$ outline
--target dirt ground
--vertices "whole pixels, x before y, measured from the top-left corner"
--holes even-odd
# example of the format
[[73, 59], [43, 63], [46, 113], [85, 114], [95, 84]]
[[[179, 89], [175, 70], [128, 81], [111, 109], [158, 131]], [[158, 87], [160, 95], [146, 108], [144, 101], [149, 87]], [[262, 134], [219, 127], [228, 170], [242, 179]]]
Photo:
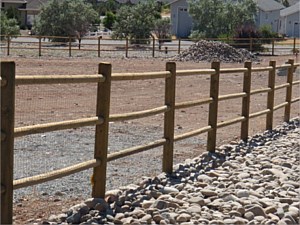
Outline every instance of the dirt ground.
[[[17, 86], [16, 91], [16, 117], [15, 126], [19, 127], [27, 125], [87, 117], [95, 115], [96, 91], [96, 84], [72, 84], [64, 85]], [[123, 58], [48, 58], [44, 57], [38, 58], [2, 57], [2, 61], [12, 60], [16, 62], [16, 75], [56, 75], [79, 74], [96, 74], [98, 70], [98, 63], [105, 61], [112, 63], [112, 72], [130, 72], [163, 71], [167, 60], [158, 58], [145, 59], [131, 58], [127, 59]], [[164, 80], [157, 79], [144, 81], [128, 81], [116, 82], [112, 83], [111, 108], [111, 114], [139, 111], [161, 106], [164, 104]], [[58, 198], [41, 198], [37, 196], [29, 196], [20, 203], [14, 205], [14, 224], [32, 223], [34, 221], [42, 221], [48, 218], [50, 214], [57, 214], [75, 204], [82, 199], [78, 198], [62, 201]], [[209, 75], [201, 75], [177, 78], [176, 102], [195, 100], [209, 96]], [[207, 125], [208, 117], [208, 106], [205, 105], [176, 111], [175, 129], [175, 135], [194, 130]], [[236, 74], [222, 74], [220, 80], [220, 95], [242, 92], [243, 78], [242, 73]], [[222, 101], [219, 106], [218, 122], [224, 121], [235, 118], [241, 114], [241, 99]], [[240, 130], [240, 124], [236, 124], [218, 130], [217, 139], [217, 145], [225, 144], [235, 140], [239, 140]], [[191, 145], [191, 151], [175, 153], [176, 160], [183, 161], [187, 158], [195, 157], [205, 150], [205, 144]], [[251, 113], [266, 109], [267, 94], [259, 94], [251, 96]], [[252, 89], [265, 88], [268, 84], [268, 72], [258, 72], [253, 74], [252, 83]], [[295, 56], [275, 56], [273, 57], [261, 57], [261, 63], [254, 63], [253, 67], [268, 66], [270, 60], [276, 60], [279, 66], [291, 58], [299, 62]], [[249, 135], [261, 132], [265, 129], [266, 116], [261, 116], [251, 120], [250, 125]], [[144, 119], [133, 120], [132, 124], [163, 126], [163, 116], [152, 116]], [[177, 62], [177, 69], [189, 69], [210, 68], [210, 63]], [[285, 88], [275, 92], [275, 104], [277, 105], [285, 101]], [[274, 124], [280, 124], [283, 120], [284, 109], [275, 111]], [[292, 117], [299, 116], [299, 101], [292, 106]], [[221, 64], [222, 68], [228, 67], [232, 68], [243, 67], [243, 64]], [[276, 84], [283, 84], [286, 80], [286, 76], [276, 76]], [[299, 86], [293, 86], [293, 98], [299, 97]], [[293, 80], [299, 80], [299, 71]], [[205, 134], [202, 139], [206, 140]]]

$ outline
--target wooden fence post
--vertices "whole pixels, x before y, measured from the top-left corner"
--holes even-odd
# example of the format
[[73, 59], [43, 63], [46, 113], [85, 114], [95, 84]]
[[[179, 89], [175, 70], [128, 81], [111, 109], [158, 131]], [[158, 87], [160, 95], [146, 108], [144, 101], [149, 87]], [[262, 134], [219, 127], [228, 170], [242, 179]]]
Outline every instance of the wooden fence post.
[[294, 38], [293, 41], [293, 54], [296, 54], [296, 38]]
[[94, 167], [93, 174], [93, 183], [94, 181], [92, 192], [92, 197], [97, 198], [104, 198], [105, 194], [106, 182], [107, 158], [108, 148], [108, 143], [109, 121], [110, 97], [111, 89], [111, 64], [107, 63], [99, 63], [99, 74], [101, 74], [105, 77], [105, 81], [98, 83], [97, 101], [96, 116], [104, 118], [104, 123], [96, 126], [95, 141], [95, 145], [94, 158], [101, 161], [99, 166]]
[[243, 141], [247, 141], [248, 137], [249, 129], [249, 124], [250, 104], [250, 98], [251, 88], [252, 62], [245, 62], [244, 67], [248, 69], [246, 70], [248, 71], [244, 72], [243, 85], [243, 93], [244, 91], [247, 95], [242, 99], [242, 116], [244, 116], [246, 120], [241, 122], [241, 138]]
[[181, 48], [181, 38], [179, 38], [178, 41], [178, 54], [180, 54]]
[[217, 125], [218, 109], [218, 105], [219, 87], [220, 67], [220, 62], [212, 62], [211, 67], [213, 69], [215, 69], [215, 73], [211, 75], [210, 88], [210, 96], [213, 100], [214, 101], [209, 104], [209, 118], [208, 125], [212, 127], [212, 130], [208, 132], [207, 143], [207, 150], [211, 152], [215, 152], [216, 144]]
[[286, 102], [288, 102], [288, 103], [285, 107], [284, 120], [285, 122], [289, 122], [290, 118], [291, 105], [292, 95], [293, 78], [294, 68], [294, 60], [289, 58], [288, 63], [292, 65], [290, 66], [292, 67], [288, 68], [287, 83], [291, 84], [290, 85], [286, 90]]
[[169, 108], [169, 109], [164, 115], [164, 138], [168, 141], [164, 144], [163, 149], [163, 164], [162, 166], [163, 172], [170, 173], [172, 173], [173, 167], [173, 158], [174, 138], [174, 134], [175, 112], [175, 100], [176, 78], [176, 63], [174, 62], [168, 62], [166, 65], [166, 70], [171, 72], [171, 76], [167, 78], [166, 77], [165, 92], [165, 103]]
[[275, 46], [274, 48], [275, 43], [274, 45], [274, 39], [272, 39], [272, 56], [274, 56], [274, 51], [275, 49], [274, 50]]
[[152, 56], [154, 59], [155, 55], [155, 38], [153, 35], [152, 40], [153, 44], [152, 49]]
[[7, 56], [11, 55], [10, 54], [10, 37], [8, 34], [7, 39]]
[[129, 41], [127, 36], [126, 38], [125, 51], [125, 57], [128, 58], [128, 51]]
[[69, 37], [69, 57], [71, 57], [71, 52], [72, 42], [71, 37]]
[[14, 146], [14, 122], [15, 100], [15, 62], [1, 62], [1, 79], [2, 77], [1, 86], [1, 148], [0, 152], [1, 156], [1, 224], [12, 224], [13, 210], [13, 176], [14, 154], [13, 150]]
[[39, 37], [39, 56], [41, 56], [41, 46], [42, 48], [41, 41], [41, 37], [39, 35], [38, 39]]
[[100, 57], [100, 53], [101, 41], [102, 36], [99, 36], [98, 39], [98, 57]]
[[273, 122], [274, 104], [275, 86], [276, 68], [276, 61], [270, 61], [269, 66], [273, 67], [273, 69], [269, 71], [268, 80], [268, 87], [272, 89], [271, 90], [269, 93], [268, 91], [267, 107], [270, 111], [267, 115], [266, 118], [266, 130], [271, 130], [273, 127]]
[[250, 52], [254, 51], [253, 50], [253, 38], [250, 38]]

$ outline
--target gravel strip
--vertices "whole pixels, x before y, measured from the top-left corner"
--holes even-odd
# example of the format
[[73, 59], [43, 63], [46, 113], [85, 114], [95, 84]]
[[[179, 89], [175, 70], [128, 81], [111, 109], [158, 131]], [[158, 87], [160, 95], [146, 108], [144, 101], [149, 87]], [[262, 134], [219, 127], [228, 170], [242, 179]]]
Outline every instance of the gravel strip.
[[246, 142], [232, 143], [219, 147], [214, 154], [205, 153], [195, 159], [189, 159], [183, 164], [176, 164], [175, 172], [169, 175], [162, 173], [155, 177], [143, 177], [138, 184], [133, 184], [106, 192], [106, 199], [90, 198], [80, 204], [76, 205], [59, 215], [52, 215], [45, 224], [169, 224], [282, 224], [299, 224], [299, 203], [300, 180], [299, 175], [300, 170], [299, 161], [299, 117], [278, 127], [271, 131], [266, 131], [262, 134], [255, 135]]

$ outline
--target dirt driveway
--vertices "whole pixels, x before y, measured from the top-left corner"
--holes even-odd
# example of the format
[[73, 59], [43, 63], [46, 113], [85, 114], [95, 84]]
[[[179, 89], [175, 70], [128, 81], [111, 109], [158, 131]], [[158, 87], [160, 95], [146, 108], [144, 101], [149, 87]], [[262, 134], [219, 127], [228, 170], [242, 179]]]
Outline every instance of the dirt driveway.
[[[95, 115], [96, 85], [86, 84], [70, 84], [72, 85], [30, 86], [18, 86], [16, 90], [16, 127], [27, 125], [87, 117]], [[3, 57], [2, 60], [15, 60], [17, 75], [37, 75], [96, 74], [98, 70], [98, 63], [103, 61], [112, 63], [113, 72], [129, 72], [164, 71], [166, 60], [158, 58], [150, 59], [124, 58], [38, 58]], [[164, 80], [148, 80], [146, 81], [127, 81], [112, 83], [111, 114], [138, 111], [164, 105]], [[42, 199], [38, 197], [28, 197], [20, 204], [14, 206], [15, 222], [19, 224], [25, 221], [32, 222], [32, 217], [41, 221], [50, 215], [60, 213], [62, 209], [74, 204], [80, 199], [71, 199], [62, 202], [54, 198]], [[176, 101], [179, 102], [208, 97], [209, 93], [209, 76], [195, 76], [191, 77], [181, 77], [177, 79]], [[176, 111], [175, 134], [181, 134], [207, 125], [208, 117], [208, 106], [200, 106]], [[242, 74], [223, 74], [220, 79], [220, 95], [228, 94], [242, 91], [243, 78]], [[218, 122], [234, 118], [241, 114], [241, 99], [220, 102]], [[202, 135], [200, 143], [188, 143], [189, 151], [177, 151], [175, 146], [175, 162], [183, 162], [187, 158], [193, 158], [205, 150], [206, 135]], [[239, 139], [240, 125], [238, 124], [219, 129], [217, 136], [217, 146]], [[130, 121], [133, 125], [163, 127], [163, 116], [154, 116], [146, 118]], [[267, 94], [259, 94], [253, 96], [251, 100], [251, 113], [266, 109]], [[253, 89], [267, 87], [267, 72], [258, 72], [253, 74], [252, 85]], [[251, 120], [250, 135], [261, 132], [265, 129], [265, 115]], [[210, 68], [210, 63], [177, 62], [177, 69], [187, 69]], [[276, 60], [279, 66], [291, 58], [297, 60], [294, 56], [281, 56], [279, 57], [262, 57], [262, 62], [253, 66], [267, 66], [270, 60]], [[276, 91], [275, 98], [275, 105], [279, 104], [285, 101], [285, 89]], [[275, 125], [282, 122], [284, 110], [275, 111], [274, 120]], [[292, 117], [299, 116], [299, 102], [292, 106]], [[276, 85], [286, 82], [286, 76], [276, 76]], [[243, 64], [221, 64], [221, 67], [243, 67]], [[299, 96], [299, 86], [295, 86], [293, 93], [294, 98]], [[299, 69], [297, 74], [295, 80], [299, 80]], [[133, 130], [123, 132], [133, 133]]]

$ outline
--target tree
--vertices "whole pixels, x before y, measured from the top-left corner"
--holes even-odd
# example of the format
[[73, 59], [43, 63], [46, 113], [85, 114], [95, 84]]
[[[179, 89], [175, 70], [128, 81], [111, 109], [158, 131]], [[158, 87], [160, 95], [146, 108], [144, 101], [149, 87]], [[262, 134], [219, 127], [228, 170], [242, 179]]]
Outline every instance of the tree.
[[162, 18], [155, 21], [155, 25], [154, 30], [153, 30], [156, 36], [159, 40], [159, 49], [161, 48], [161, 44], [166, 41], [168, 40], [166, 39], [171, 39], [171, 23], [170, 18]]
[[117, 2], [119, 1], [111, 0], [102, 1], [96, 0], [85, 0], [86, 2], [91, 3], [93, 7], [99, 14], [100, 15], [106, 15], [107, 12], [111, 12], [116, 13], [116, 12], [120, 7], [121, 3]]
[[118, 38], [123, 38], [128, 37], [132, 43], [145, 43], [149, 38], [153, 29], [154, 29], [155, 21], [160, 18], [160, 5], [159, 5], [153, 1], [142, 1], [135, 5], [131, 6], [126, 5], [120, 8], [117, 12], [116, 16], [116, 20], [113, 26], [113, 37]]
[[286, 7], [289, 7], [290, 5], [289, 1], [287, 0], [274, 0], [282, 4]]
[[111, 30], [114, 23], [116, 19], [116, 18], [115, 14], [111, 12], [107, 12], [105, 18], [103, 20], [104, 27]]
[[5, 39], [6, 37], [4, 36], [8, 36], [8, 35], [13, 37], [19, 35], [20, 33], [20, 28], [16, 19], [12, 18], [7, 18], [7, 17], [5, 13], [1, 13], [0, 16], [0, 28], [1, 40]]
[[228, 1], [218, 0], [188, 0], [189, 4], [189, 13], [193, 20], [193, 32], [199, 34], [203, 37], [217, 37], [224, 34], [228, 35], [233, 35], [235, 30], [239, 27], [244, 24], [254, 24], [254, 20], [256, 11], [256, 5], [253, 0]]
[[21, 16], [20, 11], [16, 8], [11, 6], [11, 8], [10, 6], [7, 10], [6, 8], [6, 12], [5, 12], [8, 19], [16, 19], [19, 25], [21, 22]]
[[[49, 3], [43, 6], [34, 27], [35, 32], [40, 35], [57, 36], [70, 36], [78, 38], [79, 43], [83, 35], [85, 35], [91, 28], [93, 23], [99, 19], [97, 12], [93, 9], [91, 4], [86, 3], [82, 0], [51, 0]], [[68, 39], [59, 39], [62, 41], [68, 41]], [[58, 39], [51, 39], [56, 41]]]

